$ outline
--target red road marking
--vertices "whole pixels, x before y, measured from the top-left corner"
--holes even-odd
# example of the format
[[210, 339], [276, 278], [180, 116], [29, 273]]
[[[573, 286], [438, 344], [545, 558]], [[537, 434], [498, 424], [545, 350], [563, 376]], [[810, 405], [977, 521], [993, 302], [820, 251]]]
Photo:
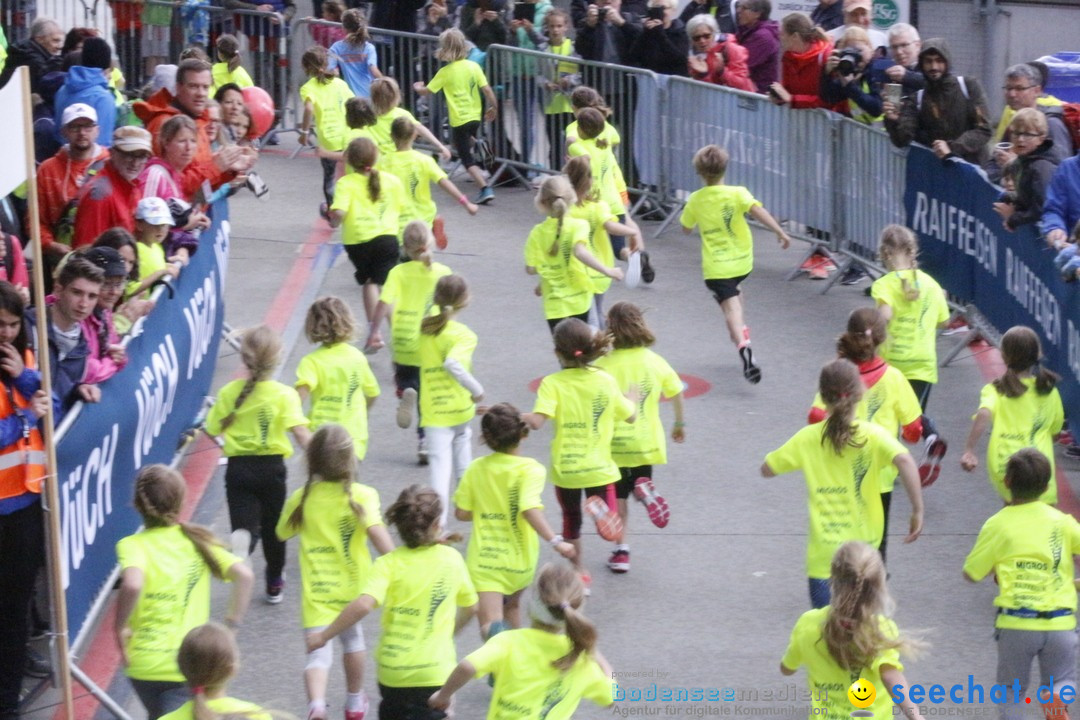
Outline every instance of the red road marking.
[[[705, 380], [697, 376], [679, 373], [679, 377], [683, 382], [683, 392], [684, 400], [702, 395], [711, 390], [711, 384]], [[533, 379], [528, 384], [529, 392], [536, 393], [543, 377]], [[667, 398], [661, 396], [661, 402], [668, 402]]]
[[[265, 323], [278, 332], [282, 332], [296, 309], [296, 304], [312, 274], [312, 263], [321, 247], [329, 241], [333, 231], [323, 222], [318, 220], [313, 227], [263, 319]], [[79, 665], [95, 684], [107, 691], [120, 667], [120, 652], [115, 640], [114, 603], [109, 601], [98, 629], [84, 652], [85, 661]], [[217, 468], [221, 453], [220, 446], [201, 433], [182, 468], [188, 490], [182, 515], [185, 520], [192, 516]], [[99, 707], [97, 700], [88, 695], [74, 702], [74, 720], [91, 720]], [[61, 706], [54, 715], [53, 720], [64, 720]]]

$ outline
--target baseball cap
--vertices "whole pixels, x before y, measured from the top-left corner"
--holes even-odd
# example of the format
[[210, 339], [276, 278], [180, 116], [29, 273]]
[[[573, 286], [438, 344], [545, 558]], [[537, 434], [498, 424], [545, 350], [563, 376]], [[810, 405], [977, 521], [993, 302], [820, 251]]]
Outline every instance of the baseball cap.
[[165, 200], [157, 197], [144, 197], [138, 203], [135, 212], [135, 218], [153, 225], [173, 225], [173, 217]]
[[65, 108], [62, 114], [61, 123], [61, 127], [65, 127], [72, 122], [79, 119], [88, 119], [96, 124], [98, 121], [98, 117], [94, 108], [87, 104], [83, 103], [74, 103]]
[[113, 134], [113, 147], [124, 152], [131, 152], [144, 151], [148, 153], [152, 153], [152, 136], [148, 131], [142, 128], [133, 126], [124, 126], [116, 129]]
[[851, 12], [857, 9], [863, 9], [869, 13], [872, 11], [872, 4], [871, 0], [844, 0], [843, 9], [845, 13]]
[[123, 277], [127, 275], [127, 270], [122, 257], [117, 250], [107, 247], [92, 247], [83, 254], [83, 257], [103, 270], [105, 277]]

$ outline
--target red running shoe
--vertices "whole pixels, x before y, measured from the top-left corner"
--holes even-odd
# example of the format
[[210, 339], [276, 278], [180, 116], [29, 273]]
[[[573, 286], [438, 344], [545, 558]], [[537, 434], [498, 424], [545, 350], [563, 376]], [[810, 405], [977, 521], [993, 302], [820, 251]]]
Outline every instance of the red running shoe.
[[445, 231], [445, 224], [443, 219], [441, 216], [437, 216], [433, 222], [432, 231], [435, 239], [436, 247], [440, 250], [445, 250], [448, 245], [448, 238]]
[[930, 435], [927, 440], [925, 452], [919, 467], [919, 474], [922, 487], [929, 487], [939, 478], [941, 463], [947, 451], [947, 442], [943, 439], [936, 435]]
[[670, 512], [668, 504], [662, 496], [658, 495], [651, 479], [644, 477], [635, 480], [634, 496], [645, 505], [650, 520], [657, 528], [663, 528], [669, 523]]
[[623, 532], [622, 522], [617, 512], [611, 511], [602, 497], [594, 496], [586, 499], [584, 506], [585, 512], [595, 521], [598, 534], [604, 539], [613, 542], [619, 540]]
[[616, 549], [611, 554], [607, 563], [610, 570], [614, 573], [619, 574], [623, 574], [628, 572], [630, 568], [630, 554], [628, 550], [622, 549]]

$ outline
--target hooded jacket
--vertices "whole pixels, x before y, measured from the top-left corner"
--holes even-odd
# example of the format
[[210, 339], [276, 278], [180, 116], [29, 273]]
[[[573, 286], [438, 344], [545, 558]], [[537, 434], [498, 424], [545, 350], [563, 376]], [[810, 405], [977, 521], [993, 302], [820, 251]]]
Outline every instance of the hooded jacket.
[[[197, 127], [197, 146], [194, 160], [186, 167], [181, 175], [181, 188], [186, 197], [194, 197], [204, 181], [209, 181], [214, 189], [236, 176], [231, 172], [222, 172], [213, 162], [213, 152], [205, 129], [210, 122], [209, 112], [205, 109], [200, 116], [193, 118]], [[175, 99], [167, 88], [163, 88], [146, 100], [135, 102], [132, 107], [134, 114], [143, 122], [146, 129], [152, 134], [155, 152], [159, 157], [162, 153], [159, 141], [160, 130], [163, 124], [172, 117], [182, 113], [175, 103]]]
[[1042, 216], [1046, 193], [1060, 161], [1053, 147], [1053, 140], [1047, 139], [1030, 154], [1017, 157], [1020, 168], [1016, 188], [1015, 212], [1006, 220], [1006, 226], [1012, 231], [1022, 225], [1039, 222]]
[[115, 124], [116, 114], [115, 98], [101, 69], [76, 65], [71, 67], [63, 84], [57, 92], [54, 102], [54, 117], [56, 125], [56, 136], [63, 142], [61, 122], [64, 110], [75, 103], [83, 103], [92, 107], [98, 116], [99, 136], [98, 143], [104, 147], [110, 147]]
[[32, 39], [11, 45], [8, 49], [8, 55], [2, 71], [0, 71], [0, 88], [6, 86], [17, 68], [23, 66], [29, 67], [30, 73], [30, 85], [32, 93], [41, 93], [40, 81], [50, 72], [62, 71], [62, 58], [58, 55], [52, 55], [41, 45]]
[[134, 234], [135, 228], [134, 215], [137, 205], [143, 194], [141, 180], [129, 181], [119, 174], [111, 161], [106, 163], [103, 169], [82, 187], [79, 194], [72, 249], [88, 246], [105, 230], [119, 226]]
[[689, 53], [689, 40], [684, 24], [675, 18], [667, 28], [660, 26], [650, 29], [644, 29], [634, 40], [629, 49], [629, 59], [632, 64], [659, 74], [688, 77], [687, 57]]
[[39, 214], [41, 241], [43, 246], [49, 246], [55, 239], [54, 232], [64, 210], [77, 195], [87, 180], [87, 172], [92, 164], [106, 162], [109, 156], [109, 149], [97, 146], [91, 158], [79, 161], [71, 159], [68, 146], [64, 146], [55, 155], [44, 162], [37, 169], [37, 179]]
[[722, 35], [720, 40], [711, 47], [705, 57], [707, 72], [703, 74], [695, 72], [691, 70], [690, 75], [695, 79], [750, 92], [757, 92], [754, 84], [749, 78], [747, 62], [747, 50], [736, 42], [733, 35]]
[[780, 47], [778, 22], [771, 20], [760, 20], [752, 25], [738, 28], [736, 35], [737, 41], [747, 50], [748, 58], [749, 77], [759, 92], [766, 93], [770, 85], [779, 79], [779, 63]]
[[885, 127], [893, 143], [898, 147], [905, 147], [914, 141], [929, 147], [936, 140], [946, 140], [952, 153], [971, 163], [983, 165], [991, 133], [985, 95], [978, 81], [969, 77], [964, 78], [966, 93], [955, 75], [951, 74], [951, 55], [943, 39], [931, 39], [924, 42], [919, 55], [919, 68], [923, 69], [926, 56], [932, 53], [940, 55], [946, 62], [946, 71], [937, 81], [925, 76], [925, 90], [903, 98], [898, 119], [894, 121], [885, 118]]
[[[76, 388], [84, 383], [89, 349], [85, 332], [81, 332], [75, 347], [61, 361], [54, 339], [55, 335], [51, 320], [54, 303], [47, 299], [46, 304], [49, 321], [48, 340], [52, 388], [53, 394], [60, 404], [60, 413], [57, 418], [58, 422], [72, 407], [80, 399]], [[40, 352], [36, 347], [37, 336], [36, 329], [36, 313], [29, 309], [23, 316], [27, 326], [27, 338], [36, 355], [40, 358]]]
[[1056, 170], [1050, 182], [1043, 207], [1042, 228], [1044, 233], [1048, 233], [1052, 230], [1063, 230], [1068, 236], [1080, 218], [1080, 155], [1074, 155], [1061, 163]]
[[833, 50], [832, 44], [824, 40], [816, 40], [808, 45], [802, 52], [786, 51], [781, 58], [781, 84], [791, 95], [791, 107], [800, 109], [819, 108], [823, 107], [841, 112], [842, 102], [830, 106], [823, 101], [821, 95], [821, 84], [824, 68]]

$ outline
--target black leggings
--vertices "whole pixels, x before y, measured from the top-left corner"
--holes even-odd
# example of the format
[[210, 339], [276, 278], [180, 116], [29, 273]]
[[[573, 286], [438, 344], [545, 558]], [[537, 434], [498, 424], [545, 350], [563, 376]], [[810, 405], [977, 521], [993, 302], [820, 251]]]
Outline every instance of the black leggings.
[[328, 206], [333, 205], [337, 161], [325, 158], [320, 158], [323, 174], [323, 191], [325, 200]]
[[251, 533], [251, 545], [248, 552], [253, 552], [261, 536], [266, 564], [266, 578], [268, 582], [280, 579], [285, 565], [285, 542], [278, 539], [275, 530], [286, 496], [286, 468], [283, 456], [279, 455], [263, 456], [235, 456], [228, 459], [225, 478], [227, 502], [232, 530], [245, 529]]
[[44, 521], [40, 501], [36, 501], [30, 506], [5, 515], [0, 515], [0, 717], [14, 717], [17, 713], [29, 631], [28, 621], [30, 604], [34, 590], [36, 573], [43, 563], [45, 542]]
[[396, 389], [396, 393], [399, 399], [404, 389], [411, 388], [417, 392], [417, 433], [420, 438], [424, 438], [424, 430], [420, 421], [419, 412], [420, 376], [420, 368], [417, 366], [399, 364], [394, 362], [394, 378]]
[[385, 686], [379, 683], [381, 700], [378, 714], [379, 720], [441, 720], [448, 716], [442, 711], [431, 709], [428, 705], [428, 700], [440, 687], [429, 687], [398, 688]]
[[[583, 519], [582, 510], [582, 496], [583, 489], [578, 488], [566, 488], [555, 486], [556, 496], [562, 510], [563, 520], [562, 534], [565, 540], [570, 541], [580, 538], [580, 532]], [[606, 499], [608, 485], [601, 485], [584, 489], [584, 493], [586, 497], [598, 496]]]
[[467, 169], [478, 165], [473, 155], [472, 148], [478, 131], [480, 127], [480, 121], [471, 121], [459, 126], [451, 126], [451, 139], [455, 149], [463, 166]]
[[926, 409], [930, 393], [934, 384], [928, 381], [909, 379], [909, 383], [918, 399], [923, 412], [922, 419], [922, 438], [926, 438], [932, 435], [938, 435], [936, 425], [931, 417], [926, 414]]

